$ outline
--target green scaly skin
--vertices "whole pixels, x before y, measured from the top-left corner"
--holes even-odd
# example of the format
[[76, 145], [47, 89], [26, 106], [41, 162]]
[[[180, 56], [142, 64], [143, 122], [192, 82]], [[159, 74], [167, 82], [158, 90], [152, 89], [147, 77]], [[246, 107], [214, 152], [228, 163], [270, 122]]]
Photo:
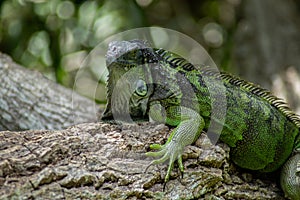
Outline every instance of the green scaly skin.
[[[184, 147], [194, 142], [199, 136], [202, 131], [207, 131], [213, 123], [222, 125], [222, 133], [213, 133], [220, 136], [220, 140], [231, 146], [230, 156], [234, 163], [243, 168], [265, 172], [272, 172], [283, 166], [281, 176], [281, 184], [287, 198], [294, 199], [300, 199], [300, 136], [299, 132], [300, 118], [290, 110], [284, 102], [273, 96], [267, 91], [253, 84], [227, 74], [214, 72], [210, 67], [200, 67], [194, 66], [182, 58], [176, 55], [161, 49], [153, 49], [144, 41], [135, 40], [131, 41], [114, 42], [110, 43], [107, 55], [107, 64], [109, 72], [108, 85], [108, 103], [102, 119], [107, 120], [123, 121], [152, 119], [176, 127], [173, 131], [164, 145], [155, 144], [150, 146], [157, 152], [147, 152], [148, 156], [161, 157], [150, 164], [159, 164], [169, 160], [169, 164], [165, 179], [167, 183], [176, 158], [180, 169], [183, 173], [182, 154]], [[226, 110], [224, 122], [212, 115], [212, 104], [217, 105], [217, 111], [221, 108], [220, 99], [210, 97], [217, 97], [224, 91], [226, 99]], [[209, 88], [207, 80], [211, 83]]]

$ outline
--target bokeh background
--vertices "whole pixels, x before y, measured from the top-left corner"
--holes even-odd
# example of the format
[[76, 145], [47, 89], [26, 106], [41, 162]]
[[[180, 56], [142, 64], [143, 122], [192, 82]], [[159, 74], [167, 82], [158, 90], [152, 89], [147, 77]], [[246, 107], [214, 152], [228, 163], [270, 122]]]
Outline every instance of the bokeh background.
[[155, 0], [76, 0], [72, 1], [64, 0], [5, 0], [0, 2], [0, 51], [9, 55], [18, 63], [30, 69], [38, 70], [50, 79], [70, 88], [74, 85], [75, 76], [79, 69], [81, 62], [94, 47], [106, 38], [114, 34], [133, 28], [155, 26], [176, 30], [185, 34], [199, 42], [209, 53], [219, 68], [247, 79], [271, 90], [284, 98], [288, 99], [291, 105], [296, 108], [300, 101], [300, 88], [298, 72], [300, 68], [299, 64], [300, 46], [300, 25], [299, 21], [300, 3], [296, 0]]

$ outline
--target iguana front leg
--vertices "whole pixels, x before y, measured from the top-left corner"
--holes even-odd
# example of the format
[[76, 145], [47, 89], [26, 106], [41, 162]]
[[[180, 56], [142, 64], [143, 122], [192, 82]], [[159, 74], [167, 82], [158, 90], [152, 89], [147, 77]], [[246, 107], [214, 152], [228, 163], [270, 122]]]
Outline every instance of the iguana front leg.
[[[172, 132], [167, 141], [164, 145], [154, 144], [150, 146], [151, 149], [160, 150], [156, 152], [149, 152], [145, 154], [148, 156], [152, 156], [156, 157], [161, 156], [161, 158], [156, 160], [152, 161], [150, 165], [162, 163], [169, 159], [169, 164], [167, 172], [164, 180], [166, 183], [169, 179], [175, 160], [178, 159], [179, 168], [183, 173], [184, 168], [182, 162], [182, 154], [185, 146], [189, 145], [195, 141], [199, 136], [204, 126], [204, 119], [200, 115], [200, 114], [190, 108], [177, 106], [173, 106], [166, 109], [166, 123], [170, 125], [178, 125]], [[151, 116], [155, 121], [155, 116], [160, 116], [156, 112], [153, 116], [150, 111]]]
[[291, 199], [294, 200], [299, 200], [300, 198], [300, 152], [298, 152], [287, 161], [284, 165], [282, 169], [281, 174], [280, 180], [281, 186], [284, 192], [286, 197]]

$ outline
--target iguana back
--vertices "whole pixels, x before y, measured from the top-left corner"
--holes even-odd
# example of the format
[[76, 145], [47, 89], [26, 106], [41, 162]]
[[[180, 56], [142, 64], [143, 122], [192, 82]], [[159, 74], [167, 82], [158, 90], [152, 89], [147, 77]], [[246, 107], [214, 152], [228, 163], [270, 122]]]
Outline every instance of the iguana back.
[[[276, 170], [283, 165], [295, 149], [300, 149], [299, 127], [300, 123], [299, 117], [291, 111], [283, 101], [273, 96], [267, 91], [255, 85], [225, 73], [218, 73], [208, 66], [194, 66], [182, 58], [176, 55], [161, 49], [153, 49], [145, 41], [115, 42], [111, 43], [107, 55], [107, 63], [109, 71], [108, 90], [108, 105], [102, 119], [110, 119], [119, 115], [121, 120], [125, 118], [124, 112], [128, 111], [132, 118], [143, 118], [147, 116], [156, 121], [163, 122], [176, 127], [165, 145], [153, 145], [152, 148], [160, 151], [146, 153], [151, 156], [162, 156], [157, 160], [153, 161], [153, 164], [161, 163], [169, 159], [169, 168], [164, 181], [168, 181], [174, 160], [178, 159], [179, 167], [183, 171], [181, 155], [184, 147], [197, 139], [202, 130], [207, 131], [212, 123], [220, 123], [223, 127], [221, 131], [213, 133], [231, 147], [231, 158], [238, 166], [249, 169], [270, 172]], [[217, 113], [224, 105], [218, 102], [226, 102], [226, 111], [224, 120], [216, 118], [212, 113], [212, 105], [217, 105]], [[296, 182], [297, 186], [292, 186], [298, 196], [300, 196], [300, 181]], [[218, 100], [218, 96], [227, 98]], [[294, 162], [300, 166], [299, 161]]]

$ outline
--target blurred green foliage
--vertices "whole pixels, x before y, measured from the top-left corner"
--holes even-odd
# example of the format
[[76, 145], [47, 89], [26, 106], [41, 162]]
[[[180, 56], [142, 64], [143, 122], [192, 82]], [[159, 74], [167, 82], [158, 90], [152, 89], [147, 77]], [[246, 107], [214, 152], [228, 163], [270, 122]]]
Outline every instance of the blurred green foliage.
[[74, 76], [84, 56], [99, 43], [110, 35], [133, 28], [148, 26], [159, 26], [176, 30], [186, 34], [198, 41], [205, 47], [219, 67], [221, 66], [226, 67], [230, 64], [230, 57], [232, 34], [236, 24], [236, 10], [240, 3], [240, 0], [159, 0], [79, 0], [72, 1], [64, 0], [5, 0], [0, 2], [0, 51], [9, 54], [17, 62], [29, 68], [39, 70], [48, 77], [68, 87], [72, 87], [74, 80]]

